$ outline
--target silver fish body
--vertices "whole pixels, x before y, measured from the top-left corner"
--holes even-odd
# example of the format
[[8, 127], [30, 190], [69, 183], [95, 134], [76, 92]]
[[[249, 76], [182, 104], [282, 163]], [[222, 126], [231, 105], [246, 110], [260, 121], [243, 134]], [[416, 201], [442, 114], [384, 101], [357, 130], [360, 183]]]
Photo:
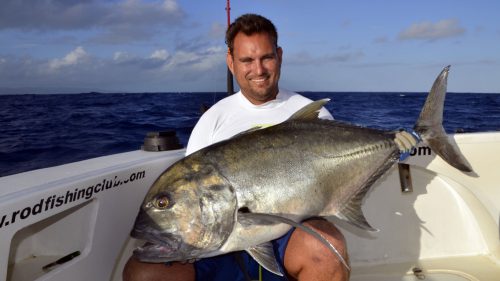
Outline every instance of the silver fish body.
[[[317, 112], [326, 101], [316, 101], [302, 109], [285, 122], [268, 128], [248, 131], [200, 150], [182, 159], [167, 169], [152, 186], [144, 201], [132, 232], [132, 236], [152, 243], [136, 250], [135, 254], [140, 260], [152, 262], [183, 261], [217, 255], [238, 250], [246, 250], [266, 268], [272, 267], [259, 255], [263, 252], [270, 253], [262, 245], [285, 234], [291, 226], [279, 222], [271, 223], [253, 218], [248, 214], [269, 214], [300, 222], [310, 217], [339, 218], [364, 229], [374, 230], [367, 222], [361, 210], [361, 204], [366, 193], [375, 181], [383, 175], [399, 158], [401, 153], [415, 145], [417, 139], [406, 133], [392, 132], [361, 127], [336, 121], [317, 119]], [[449, 163], [464, 171], [472, 171], [457, 149], [447, 140], [441, 125], [442, 113], [448, 68], [445, 68], [437, 78], [415, 129], [432, 147], [445, 151], [442, 156]]]
[[[392, 165], [399, 158], [399, 150], [394, 141], [394, 133], [357, 127], [334, 121], [314, 119], [316, 120], [293, 120], [259, 131], [239, 136], [218, 147], [203, 150], [192, 156], [208, 160], [214, 163], [228, 163], [219, 166], [218, 170], [235, 189], [237, 201], [237, 211], [243, 212], [276, 214], [297, 221], [316, 216], [329, 216], [345, 217], [340, 213], [367, 183], [371, 182]], [[282, 235], [290, 228], [286, 225], [276, 225], [273, 230], [267, 225], [242, 225], [237, 223], [229, 240], [223, 248], [227, 251], [245, 249], [256, 244], [271, 240]], [[364, 220], [358, 223], [364, 226]], [[241, 147], [247, 148], [242, 151]]]

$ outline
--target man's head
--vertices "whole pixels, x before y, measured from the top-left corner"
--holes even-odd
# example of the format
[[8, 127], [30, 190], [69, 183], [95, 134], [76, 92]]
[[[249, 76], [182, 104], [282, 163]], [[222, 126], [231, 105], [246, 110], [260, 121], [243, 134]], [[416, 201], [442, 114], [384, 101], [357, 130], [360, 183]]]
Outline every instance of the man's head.
[[228, 66], [235, 77], [241, 89], [244, 96], [251, 102], [255, 104], [261, 104], [274, 99], [278, 92], [278, 84], [282, 59], [282, 50], [277, 44], [278, 35], [275, 27], [272, 22], [261, 16], [253, 14], [245, 14], [236, 19], [230, 26], [226, 33], [226, 42], [229, 48], [227, 59]]

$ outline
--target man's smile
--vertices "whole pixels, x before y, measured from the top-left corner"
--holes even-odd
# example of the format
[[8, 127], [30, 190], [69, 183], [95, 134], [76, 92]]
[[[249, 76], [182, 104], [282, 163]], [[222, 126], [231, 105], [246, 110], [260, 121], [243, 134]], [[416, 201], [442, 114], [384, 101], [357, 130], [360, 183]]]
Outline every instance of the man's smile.
[[255, 83], [258, 84], [262, 84], [266, 82], [270, 78], [267, 76], [263, 77], [257, 77], [248, 79], [250, 80], [250, 81]]

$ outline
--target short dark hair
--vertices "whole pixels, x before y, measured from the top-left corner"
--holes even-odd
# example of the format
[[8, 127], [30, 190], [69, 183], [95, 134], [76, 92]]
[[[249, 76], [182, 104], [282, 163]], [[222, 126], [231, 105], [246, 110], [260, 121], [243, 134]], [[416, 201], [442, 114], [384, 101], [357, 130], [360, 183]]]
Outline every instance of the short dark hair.
[[277, 43], [278, 39], [277, 29], [272, 22], [268, 19], [262, 16], [255, 14], [244, 14], [239, 17], [232, 23], [231, 23], [226, 32], [226, 43], [229, 49], [230, 54], [233, 54], [234, 44], [234, 40], [237, 34], [241, 32], [248, 36], [252, 35], [256, 33], [267, 33], [271, 38], [276, 48], [278, 47]]

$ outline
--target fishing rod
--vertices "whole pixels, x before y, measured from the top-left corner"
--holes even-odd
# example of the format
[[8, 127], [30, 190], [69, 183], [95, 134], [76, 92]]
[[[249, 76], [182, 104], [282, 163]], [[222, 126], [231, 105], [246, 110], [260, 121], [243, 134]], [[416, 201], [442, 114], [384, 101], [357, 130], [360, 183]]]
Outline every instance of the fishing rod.
[[[233, 76], [229, 68], [227, 68], [227, 94], [230, 95], [234, 94]], [[230, 23], [230, 0], [227, 0], [226, 3], [226, 9], [225, 7], [227, 14], [227, 26], [229, 29]], [[229, 48], [228, 51], [229, 53]]]
[[[233, 76], [228, 66], [227, 69], [227, 75], [226, 80], [227, 86], [226, 84], [227, 90], [227, 95], [229, 96], [233, 94], [234, 94]], [[226, 8], [225, 8], [227, 15], [227, 26], [229, 29], [230, 23], [230, 0], [226, 0]], [[200, 111], [202, 114], [208, 110], [209, 108], [210, 107], [204, 104], [200, 104]], [[228, 53], [229, 53], [229, 48], [227, 49]], [[215, 100], [215, 93], [214, 95], [214, 102]]]

